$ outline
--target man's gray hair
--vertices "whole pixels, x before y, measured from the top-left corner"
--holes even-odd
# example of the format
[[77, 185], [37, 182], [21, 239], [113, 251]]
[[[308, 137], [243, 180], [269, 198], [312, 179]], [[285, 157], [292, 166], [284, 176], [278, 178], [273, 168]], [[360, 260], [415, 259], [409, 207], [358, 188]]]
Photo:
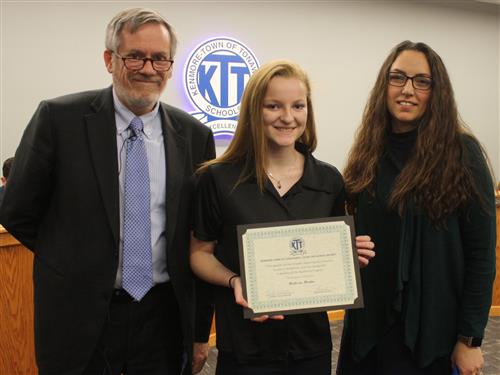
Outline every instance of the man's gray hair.
[[106, 28], [106, 33], [105, 46], [109, 51], [117, 52], [121, 41], [121, 33], [124, 28], [127, 28], [130, 33], [136, 32], [138, 28], [147, 23], [156, 23], [164, 25], [167, 29], [170, 36], [171, 54], [170, 58], [173, 59], [175, 55], [177, 44], [177, 38], [172, 27], [161, 14], [154, 10], [143, 8], [130, 8], [122, 11], [115, 15]]

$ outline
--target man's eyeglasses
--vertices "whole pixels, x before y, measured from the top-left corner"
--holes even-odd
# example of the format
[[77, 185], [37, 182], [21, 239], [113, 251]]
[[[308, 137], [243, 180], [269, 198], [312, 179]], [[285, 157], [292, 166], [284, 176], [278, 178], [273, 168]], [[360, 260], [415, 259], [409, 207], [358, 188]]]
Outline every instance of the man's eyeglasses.
[[115, 52], [113, 52], [117, 57], [121, 58], [126, 68], [130, 70], [137, 71], [142, 69], [148, 61], [150, 61], [154, 70], [158, 72], [164, 72], [168, 71], [172, 66], [175, 60], [165, 59], [142, 58], [136, 57], [124, 57]]
[[427, 76], [421, 75], [416, 75], [412, 77], [406, 75], [406, 74], [399, 72], [389, 72], [388, 77], [388, 83], [393, 86], [402, 87], [406, 85], [408, 79], [410, 79], [412, 83], [413, 88], [420, 90], [426, 91], [431, 89], [433, 83], [432, 78]]

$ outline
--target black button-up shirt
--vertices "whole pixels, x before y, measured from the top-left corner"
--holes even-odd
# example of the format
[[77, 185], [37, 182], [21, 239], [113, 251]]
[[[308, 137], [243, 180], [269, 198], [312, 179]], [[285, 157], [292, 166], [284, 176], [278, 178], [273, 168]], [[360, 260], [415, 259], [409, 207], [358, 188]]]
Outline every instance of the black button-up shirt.
[[[234, 188], [243, 166], [226, 163], [212, 165], [201, 175], [197, 189], [195, 203], [194, 236], [205, 241], [217, 241], [215, 255], [220, 262], [235, 273], [239, 273], [238, 243], [236, 229], [236, 225], [292, 220], [318, 218], [344, 215], [344, 203], [345, 197], [343, 181], [340, 173], [335, 167], [317, 160], [304, 149], [303, 145], [298, 144], [296, 148], [304, 154], [305, 160], [303, 176], [282, 198], [268, 179], [264, 191], [260, 191], [254, 177]], [[215, 287], [216, 322], [217, 328], [217, 345], [219, 350], [231, 352], [241, 362], [261, 362], [284, 359], [290, 355], [295, 358], [306, 358], [329, 352], [332, 346], [327, 314], [323, 312], [293, 315], [286, 316], [283, 321], [271, 320], [261, 324], [243, 318], [242, 307], [235, 303], [232, 289], [225, 287]]]

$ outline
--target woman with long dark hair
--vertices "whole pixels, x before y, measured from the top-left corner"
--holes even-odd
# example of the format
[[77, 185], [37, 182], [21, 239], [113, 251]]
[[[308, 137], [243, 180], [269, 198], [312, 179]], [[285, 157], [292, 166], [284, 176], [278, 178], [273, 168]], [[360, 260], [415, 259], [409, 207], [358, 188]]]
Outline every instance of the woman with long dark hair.
[[493, 183], [486, 156], [480, 144], [460, 120], [448, 74], [440, 56], [426, 44], [406, 41], [396, 46], [383, 63], [365, 109], [344, 173], [345, 184], [350, 209], [354, 212], [357, 232], [369, 235], [377, 245], [377, 257], [362, 273], [365, 308], [347, 312], [337, 371], [338, 375], [369, 374], [451, 374], [453, 365], [462, 374], [479, 374], [483, 361], [480, 345], [488, 318], [495, 270], [495, 207]]
[[[259, 68], [251, 77], [244, 91], [236, 133], [226, 152], [220, 157], [202, 165], [196, 194], [194, 231], [191, 243], [191, 267], [200, 278], [214, 285], [218, 356], [216, 375], [304, 375], [331, 375], [331, 336], [326, 312], [311, 313], [283, 316], [258, 317], [251, 321], [243, 318], [243, 309], [248, 303], [243, 299], [239, 269], [236, 225], [316, 218], [344, 215], [345, 194], [341, 175], [335, 167], [314, 158], [311, 154], [316, 146], [315, 122], [309, 81], [304, 71], [298, 65], [285, 61], [274, 61]], [[356, 240], [360, 264], [365, 266], [373, 255], [373, 244], [368, 236], [358, 236]]]

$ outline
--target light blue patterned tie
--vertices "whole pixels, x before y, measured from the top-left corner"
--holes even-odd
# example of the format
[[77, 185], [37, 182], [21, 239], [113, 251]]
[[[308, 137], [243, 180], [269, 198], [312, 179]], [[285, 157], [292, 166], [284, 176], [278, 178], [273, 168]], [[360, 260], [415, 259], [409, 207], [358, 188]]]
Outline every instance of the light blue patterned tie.
[[150, 211], [150, 185], [148, 161], [142, 133], [143, 125], [142, 121], [138, 116], [131, 121], [130, 128], [132, 135], [128, 140], [126, 146], [125, 187], [123, 230], [123, 252], [122, 281], [123, 287], [135, 300], [140, 301], [153, 285], [152, 274], [151, 220]]

